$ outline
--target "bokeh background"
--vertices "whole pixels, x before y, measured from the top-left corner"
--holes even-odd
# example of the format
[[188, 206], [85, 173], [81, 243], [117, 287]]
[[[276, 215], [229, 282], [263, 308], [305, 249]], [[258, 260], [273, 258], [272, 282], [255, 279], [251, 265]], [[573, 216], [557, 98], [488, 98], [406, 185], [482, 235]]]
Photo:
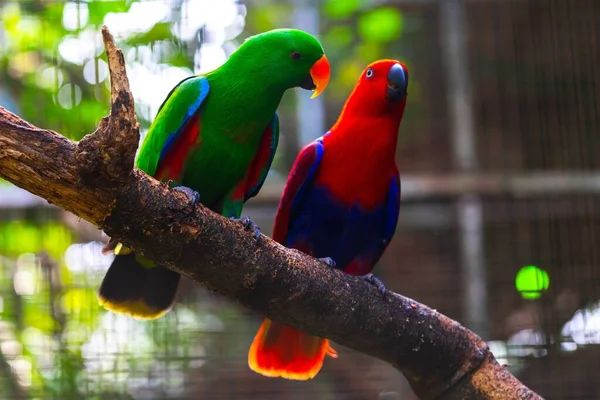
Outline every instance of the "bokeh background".
[[[375, 271], [389, 288], [425, 303], [468, 326], [488, 341], [497, 358], [525, 383], [548, 399], [600, 399], [600, 154], [600, 3], [596, 0], [192, 0], [103, 1], [3, 0], [0, 4], [0, 104], [33, 123], [77, 139], [93, 131], [109, 104], [107, 66], [99, 31], [106, 23], [123, 49], [143, 134], [167, 93], [183, 77], [217, 68], [248, 35], [279, 27], [297, 27], [319, 36], [332, 65], [332, 80], [325, 94], [312, 101], [307, 91], [289, 90], [280, 106], [281, 144], [263, 191], [244, 208], [269, 235], [283, 183], [298, 150], [332, 125], [362, 68], [378, 58], [400, 58], [410, 69], [409, 101], [400, 131], [397, 159], [402, 175], [402, 204], [397, 234]], [[317, 379], [303, 383], [264, 378], [249, 371], [246, 362], [247, 351], [261, 317], [186, 280], [177, 305], [165, 318], [145, 323], [103, 311], [98, 305], [95, 292], [112, 257], [99, 255], [106, 236], [88, 224], [3, 181], [0, 185], [0, 399], [416, 399], [400, 374], [384, 363], [336, 345], [341, 354], [337, 360], [328, 359]]]

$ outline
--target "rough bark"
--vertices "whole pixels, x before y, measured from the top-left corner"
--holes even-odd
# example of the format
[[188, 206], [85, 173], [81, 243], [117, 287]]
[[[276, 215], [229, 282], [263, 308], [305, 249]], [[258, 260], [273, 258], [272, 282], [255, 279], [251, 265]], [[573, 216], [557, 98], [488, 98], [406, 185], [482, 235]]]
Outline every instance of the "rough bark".
[[103, 119], [96, 131], [75, 143], [52, 131], [37, 128], [0, 107], [0, 176], [94, 224], [136, 251], [270, 318], [386, 361], [402, 372], [421, 399], [542, 399], [521, 383], [496, 361], [483, 340], [460, 324], [413, 300], [391, 292], [384, 296], [373, 286], [355, 277], [343, 274], [300, 252], [285, 248], [263, 235], [258, 244], [240, 224], [228, 220], [199, 205], [192, 207], [185, 195], [132, 167], [138, 139], [138, 126], [121, 51], [116, 48], [108, 30], [104, 26], [103, 34], [109, 62], [112, 92], [111, 115]]

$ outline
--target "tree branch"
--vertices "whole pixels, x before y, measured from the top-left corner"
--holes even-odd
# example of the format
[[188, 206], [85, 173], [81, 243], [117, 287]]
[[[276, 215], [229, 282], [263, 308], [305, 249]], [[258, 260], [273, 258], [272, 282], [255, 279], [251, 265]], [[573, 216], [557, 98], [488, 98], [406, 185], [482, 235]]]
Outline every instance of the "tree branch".
[[496, 361], [483, 340], [456, 322], [413, 300], [390, 292], [385, 297], [373, 286], [355, 277], [341, 273], [298, 251], [285, 248], [263, 235], [259, 245], [243, 227], [199, 205], [192, 208], [185, 195], [133, 168], [133, 161], [139, 138], [138, 126], [121, 51], [116, 48], [108, 30], [104, 26], [103, 36], [108, 56], [111, 80], [111, 115], [103, 119], [96, 131], [75, 143], [52, 131], [37, 128], [0, 107], [0, 176], [96, 225], [111, 236], [144, 255], [274, 320], [322, 337], [330, 338], [340, 344], [386, 361], [402, 372], [420, 399], [542, 399], [522, 384]]

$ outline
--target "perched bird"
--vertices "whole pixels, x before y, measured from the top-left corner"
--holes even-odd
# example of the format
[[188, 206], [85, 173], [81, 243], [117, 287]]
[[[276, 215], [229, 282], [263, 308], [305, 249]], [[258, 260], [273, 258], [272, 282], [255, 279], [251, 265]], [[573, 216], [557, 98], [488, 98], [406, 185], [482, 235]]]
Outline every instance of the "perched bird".
[[[408, 79], [408, 69], [397, 60], [380, 60], [369, 65], [362, 73], [334, 126], [327, 133], [304, 148], [297, 157], [287, 181], [275, 219], [273, 238], [280, 243], [318, 258], [330, 265], [352, 275], [362, 276], [385, 293], [385, 286], [370, 273], [395, 233], [400, 208], [400, 180], [395, 155], [399, 127], [406, 104]], [[250, 348], [248, 358], [249, 368], [263, 376], [302, 380], [313, 378], [320, 370], [326, 355], [338, 357], [328, 340], [312, 336], [265, 318]]]
[[[314, 90], [313, 98], [324, 90], [329, 81], [330, 67], [322, 46], [316, 38], [300, 30], [288, 29], [277, 29], [250, 37], [238, 48], [222, 66], [202, 76], [192, 76], [181, 81], [169, 94], [161, 106], [145, 137], [136, 161], [136, 166], [150, 175], [162, 181], [171, 181], [195, 203], [199, 201], [214, 211], [245, 224], [246, 228], [253, 229], [257, 240], [260, 235], [258, 228], [249, 218], [239, 220], [244, 202], [259, 192], [272, 162], [278, 142], [279, 124], [276, 110], [285, 91], [293, 87]], [[113, 240], [105, 246], [104, 252], [113, 252], [116, 256], [99, 289], [99, 301], [106, 309], [141, 319], [156, 319], [166, 313], [173, 304], [180, 279], [179, 273], [157, 265]]]

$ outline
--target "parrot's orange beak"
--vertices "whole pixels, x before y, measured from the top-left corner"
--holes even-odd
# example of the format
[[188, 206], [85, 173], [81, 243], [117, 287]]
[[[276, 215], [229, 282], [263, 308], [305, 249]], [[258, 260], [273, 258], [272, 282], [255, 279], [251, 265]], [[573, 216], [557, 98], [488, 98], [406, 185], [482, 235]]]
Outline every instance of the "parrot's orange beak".
[[310, 75], [312, 79], [315, 86], [315, 89], [311, 99], [316, 97], [325, 90], [328, 84], [330, 77], [330, 65], [327, 58], [324, 54], [310, 69]]

